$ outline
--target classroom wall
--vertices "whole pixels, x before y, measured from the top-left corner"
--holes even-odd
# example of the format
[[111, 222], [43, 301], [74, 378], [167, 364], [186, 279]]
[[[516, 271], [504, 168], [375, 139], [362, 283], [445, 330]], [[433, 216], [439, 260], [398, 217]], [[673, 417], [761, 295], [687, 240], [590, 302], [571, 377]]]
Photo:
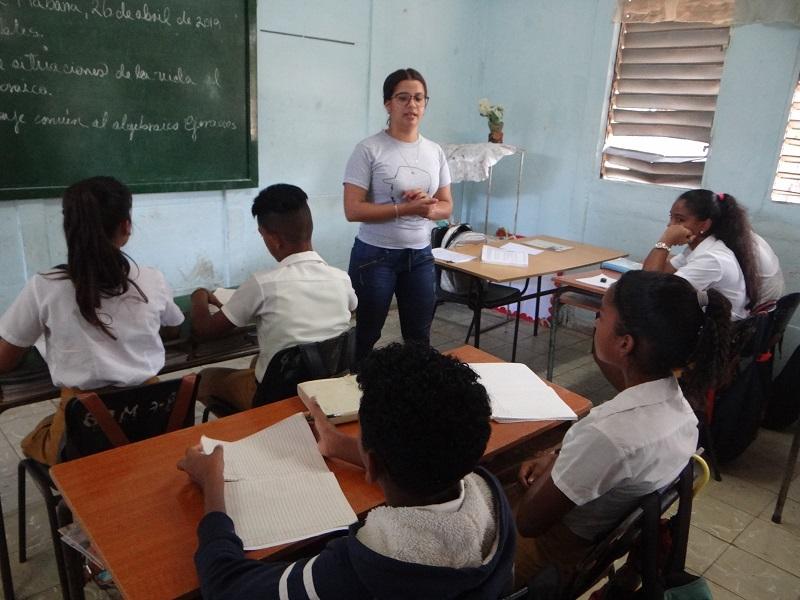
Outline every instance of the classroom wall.
[[[258, 28], [333, 39], [344, 44], [258, 32], [258, 90], [260, 187], [279, 181], [294, 182], [308, 191], [316, 224], [314, 246], [334, 265], [345, 268], [356, 225], [345, 222], [341, 207], [341, 175], [354, 143], [384, 126], [381, 83], [390, 70], [411, 65], [420, 69], [428, 80], [431, 99], [422, 133], [440, 143], [484, 141], [488, 130], [476, 107], [481, 96], [506, 106], [506, 142], [528, 149], [519, 218], [519, 232], [546, 233], [622, 248], [641, 258], [660, 233], [677, 189], [600, 180], [598, 175], [609, 77], [615, 51], [614, 0], [492, 0], [408, 0], [399, 3], [388, 0], [259, 0]], [[713, 149], [706, 168], [705, 186], [735, 194], [748, 207], [757, 230], [770, 240], [781, 258], [790, 289], [800, 289], [800, 254], [797, 243], [800, 207], [771, 203], [768, 193], [785, 124], [788, 102], [800, 65], [800, 28], [753, 25], [734, 28], [726, 62], [715, 123]], [[139, 263], [159, 266], [177, 292], [188, 292], [198, 286], [237, 285], [253, 270], [272, 265], [248, 211], [254, 190], [136, 196], [134, 205], [134, 235], [126, 249]], [[58, 199], [0, 202], [0, 310], [5, 310], [31, 274], [65, 260]], [[509, 158], [497, 165], [489, 228], [512, 225], [517, 163]], [[474, 184], [453, 188], [466, 220], [483, 225], [484, 187]], [[792, 335], [800, 342], [800, 320], [795, 319]]]

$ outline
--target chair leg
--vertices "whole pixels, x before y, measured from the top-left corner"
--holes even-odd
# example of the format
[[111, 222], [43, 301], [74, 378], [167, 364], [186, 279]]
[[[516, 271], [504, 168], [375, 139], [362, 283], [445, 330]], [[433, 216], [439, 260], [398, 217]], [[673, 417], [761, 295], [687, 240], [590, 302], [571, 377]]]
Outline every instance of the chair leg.
[[2, 509], [2, 505], [0, 502], [0, 578], [2, 578], [2, 587], [5, 600], [14, 600], [15, 598], [13, 583], [8, 551], [8, 545], [6, 536], [4, 519], [2, 517], [3, 513]]
[[45, 498], [53, 547], [62, 595], [63, 600], [70, 600], [69, 588], [69, 580], [67, 574], [64, 558], [64, 554], [61, 547], [62, 544], [58, 530], [59, 526], [58, 520], [56, 512], [59, 499], [52, 496], [49, 498]]
[[210, 407], [206, 406], [203, 413], [202, 418], [202, 423], [206, 423], [208, 420], [210, 412]]
[[797, 423], [796, 428], [785, 471], [783, 480], [772, 517], [772, 521], [776, 523], [781, 523], [783, 509], [791, 482], [794, 474], [795, 466], [800, 448], [800, 423]]
[[24, 563], [27, 559], [26, 536], [26, 473], [23, 463], [18, 464], [18, 536], [19, 562]]
[[518, 300], [516, 307], [516, 312], [514, 334], [512, 349], [512, 354], [511, 361], [514, 362], [516, 361], [516, 355], [518, 338], [519, 324], [520, 318], [521, 304]]

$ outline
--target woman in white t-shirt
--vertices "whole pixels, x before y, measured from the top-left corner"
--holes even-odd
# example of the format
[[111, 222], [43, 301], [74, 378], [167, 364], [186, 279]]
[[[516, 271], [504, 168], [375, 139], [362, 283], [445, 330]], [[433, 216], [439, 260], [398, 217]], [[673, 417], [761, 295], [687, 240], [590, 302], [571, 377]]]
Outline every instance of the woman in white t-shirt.
[[[670, 211], [669, 224], [646, 258], [643, 265], [644, 270], [673, 273], [689, 281], [697, 290], [718, 289], [732, 304], [732, 320], [741, 320], [747, 317], [759, 298], [758, 270], [750, 225], [745, 210], [739, 206], [734, 197], [727, 194], [719, 194], [701, 188], [683, 193], [674, 203]], [[670, 257], [670, 250], [674, 245], [687, 245], [682, 253]]]
[[[695, 451], [698, 434], [696, 417], [686, 398], [699, 398], [707, 387], [717, 382], [725, 369], [731, 332], [730, 302], [718, 291], [697, 292], [686, 280], [673, 275], [631, 270], [606, 292], [595, 325], [594, 343], [598, 360], [613, 366], [623, 374], [623, 388], [615, 398], [592, 409], [588, 415], [569, 429], [558, 452], [541, 455], [521, 465], [520, 482], [526, 490], [518, 511], [517, 526], [522, 537], [518, 541], [518, 577], [529, 577], [548, 565], [555, 565], [567, 582], [577, 565], [601, 537], [613, 529], [636, 506], [642, 497], [674, 481]], [[675, 372], [682, 372], [679, 386]]]
[[161, 327], [177, 327], [185, 317], [172, 299], [172, 292], [160, 271], [132, 264], [122, 249], [131, 235], [131, 194], [127, 187], [110, 177], [93, 177], [70, 186], [64, 193], [62, 205], [68, 256], [67, 264], [34, 276], [0, 319], [0, 372], [12, 370], [30, 347], [43, 335], [46, 359], [53, 382], [62, 388], [62, 400], [55, 415], [46, 418], [22, 442], [23, 453], [45, 464], [58, 463], [64, 428], [64, 405], [79, 390], [95, 390], [110, 387], [134, 386], [153, 380], [164, 364], [165, 354], [160, 334]]
[[380, 337], [393, 295], [397, 297], [403, 339], [428, 343], [435, 300], [435, 270], [430, 245], [431, 222], [449, 217], [452, 209], [449, 171], [445, 156], [439, 145], [419, 135], [419, 126], [429, 100], [426, 82], [420, 73], [408, 67], [391, 73], [383, 84], [384, 105], [389, 116], [387, 129], [359, 142], [348, 161], [344, 177], [344, 209], [347, 220], [361, 223], [351, 254], [349, 272], [358, 300], [356, 331], [358, 360], [367, 354]]

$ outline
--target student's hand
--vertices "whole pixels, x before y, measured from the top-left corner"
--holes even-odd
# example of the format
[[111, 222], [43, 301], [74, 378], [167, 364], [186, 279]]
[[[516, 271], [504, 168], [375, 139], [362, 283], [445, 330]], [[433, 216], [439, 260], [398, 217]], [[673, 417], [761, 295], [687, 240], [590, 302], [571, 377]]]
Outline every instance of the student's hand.
[[211, 454], [204, 454], [201, 444], [196, 444], [198, 445], [187, 448], [185, 456], [178, 461], [177, 467], [188, 474], [191, 480], [199, 486], [205, 492], [210, 485], [219, 484], [224, 481], [224, 459], [222, 446], [216, 446]]
[[519, 483], [526, 489], [530, 487], [542, 474], [546, 472], [550, 465], [555, 459], [557, 455], [548, 453], [538, 456], [530, 460], [523, 462], [520, 468], [518, 476]]
[[660, 241], [670, 246], [687, 244], [693, 241], [696, 235], [690, 230], [684, 226], [679, 224], [668, 225], [659, 240]]
[[438, 200], [420, 189], [414, 189], [403, 192], [403, 197], [404, 201], [402, 210], [404, 215], [415, 215], [427, 217], [432, 209], [437, 204]]
[[340, 436], [335, 427], [328, 419], [313, 396], [308, 403], [309, 411], [313, 419], [313, 423], [311, 425], [317, 439], [319, 449], [322, 455], [330, 457], [336, 455], [337, 438]]

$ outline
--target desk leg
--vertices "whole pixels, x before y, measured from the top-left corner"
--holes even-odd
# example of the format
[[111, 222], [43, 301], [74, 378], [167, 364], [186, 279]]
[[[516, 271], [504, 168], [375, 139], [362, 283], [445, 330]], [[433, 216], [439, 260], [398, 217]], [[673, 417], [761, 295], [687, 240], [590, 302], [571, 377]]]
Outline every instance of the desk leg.
[[2, 587], [5, 600], [14, 600], [15, 598], [10, 564], [8, 551], [7, 540], [5, 530], [5, 526], [3, 518], [2, 506], [0, 503], [0, 576], [2, 579]]
[[537, 285], [535, 305], [534, 328], [534, 336], [535, 338], [538, 334], [539, 314], [540, 306], [541, 288], [542, 278], [540, 275], [537, 279]]
[[473, 283], [477, 286], [476, 303], [473, 320], [475, 328], [474, 337], [474, 348], [480, 348], [481, 320], [481, 315], [483, 303], [483, 288], [481, 280], [476, 278]]
[[800, 451], [800, 424], [796, 424], [796, 430], [794, 435], [787, 462], [783, 480], [772, 518], [772, 522], [781, 523], [783, 508], [793, 476], [798, 455]]
[[556, 340], [556, 331], [558, 326], [560, 305], [559, 294], [554, 294], [552, 302], [552, 317], [550, 331], [546, 377], [550, 382], [553, 379], [554, 359]]

